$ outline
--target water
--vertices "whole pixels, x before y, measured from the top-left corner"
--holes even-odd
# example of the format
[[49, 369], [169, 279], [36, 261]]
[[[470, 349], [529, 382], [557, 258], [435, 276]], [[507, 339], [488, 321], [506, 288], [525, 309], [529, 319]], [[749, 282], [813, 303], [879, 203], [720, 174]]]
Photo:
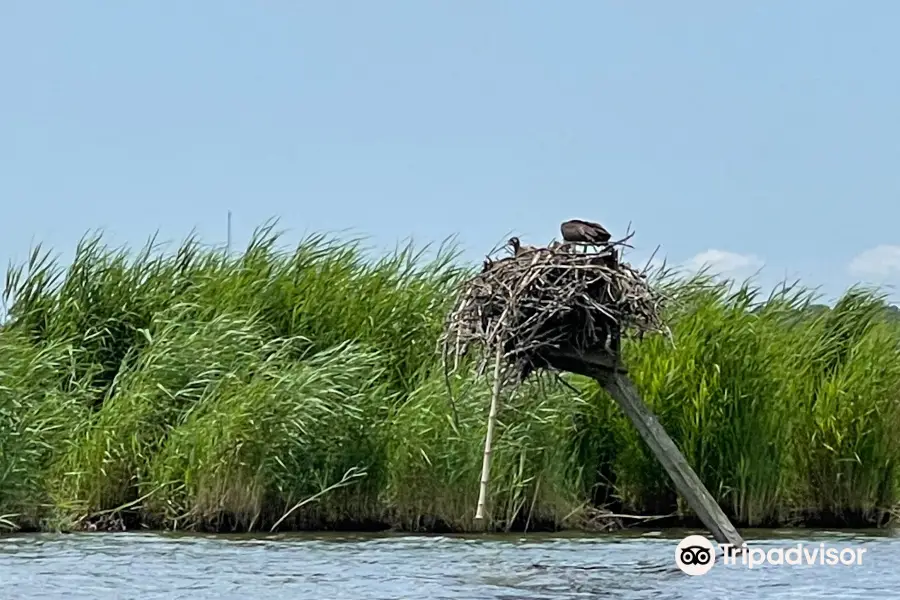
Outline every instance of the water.
[[528, 599], [612, 598], [628, 600], [722, 597], [809, 599], [814, 597], [850, 599], [896, 598], [900, 590], [900, 537], [859, 533], [811, 532], [784, 534], [780, 532], [743, 532], [749, 543], [766, 548], [786, 548], [801, 541], [816, 549], [822, 541], [832, 547], [867, 548], [860, 566], [764, 566], [751, 569], [717, 563], [707, 575], [690, 577], [677, 569], [674, 562], [675, 546], [689, 531], [669, 531], [644, 534], [565, 537], [540, 535], [475, 538], [449, 537], [298, 535], [258, 537], [123, 533], [14, 535], [0, 538], [0, 598], [8, 599], [243, 598], [336, 600], [343, 599]]

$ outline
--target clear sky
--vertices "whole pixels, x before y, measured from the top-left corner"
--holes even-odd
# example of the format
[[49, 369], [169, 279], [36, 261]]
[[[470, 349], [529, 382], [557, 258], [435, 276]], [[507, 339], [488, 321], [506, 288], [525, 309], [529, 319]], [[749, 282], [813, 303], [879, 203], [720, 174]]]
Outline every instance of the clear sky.
[[547, 243], [567, 217], [598, 220], [620, 236], [632, 222], [636, 258], [646, 258], [659, 244], [671, 264], [706, 262], [742, 277], [762, 266], [764, 284], [795, 275], [833, 295], [856, 281], [900, 284], [900, 3], [884, 1], [635, 2], [500, 0], [215, 1], [163, 2], [0, 0], [0, 261], [22, 260], [33, 242], [42, 241], [67, 256], [85, 231], [102, 227], [113, 242], [140, 245], [155, 231], [177, 242], [193, 228], [209, 243], [225, 242], [227, 210], [233, 211], [234, 242], [241, 245], [266, 218], [278, 217], [291, 242], [306, 233], [350, 229], [384, 246], [408, 237], [425, 244], [455, 235], [474, 261], [514, 232], [526, 243]]

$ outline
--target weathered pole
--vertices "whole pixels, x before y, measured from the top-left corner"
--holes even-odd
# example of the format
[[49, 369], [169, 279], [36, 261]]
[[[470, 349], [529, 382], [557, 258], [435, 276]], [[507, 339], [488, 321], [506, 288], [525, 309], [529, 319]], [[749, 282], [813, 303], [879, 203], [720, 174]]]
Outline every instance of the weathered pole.
[[629, 418], [647, 445], [668, 473], [677, 490], [711, 533], [716, 541], [722, 544], [731, 544], [734, 549], [740, 549], [744, 541], [650, 409], [643, 401], [639, 393], [623, 368], [607, 355], [596, 354], [580, 355], [564, 352], [555, 352], [545, 357], [547, 362], [557, 369], [593, 378], [606, 390]]

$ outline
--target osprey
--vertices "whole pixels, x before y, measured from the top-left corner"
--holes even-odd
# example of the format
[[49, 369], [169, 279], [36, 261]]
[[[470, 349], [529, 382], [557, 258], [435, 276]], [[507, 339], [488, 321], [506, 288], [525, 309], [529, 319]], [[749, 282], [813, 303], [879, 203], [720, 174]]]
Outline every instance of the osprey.
[[561, 224], [560, 230], [565, 241], [592, 244], [600, 244], [608, 242], [611, 238], [611, 234], [599, 224], [580, 220], [570, 220]]
[[533, 251], [537, 249], [536, 247], [532, 246], [522, 246], [518, 237], [513, 237], [507, 242], [512, 247], [514, 255], [518, 256], [524, 252]]

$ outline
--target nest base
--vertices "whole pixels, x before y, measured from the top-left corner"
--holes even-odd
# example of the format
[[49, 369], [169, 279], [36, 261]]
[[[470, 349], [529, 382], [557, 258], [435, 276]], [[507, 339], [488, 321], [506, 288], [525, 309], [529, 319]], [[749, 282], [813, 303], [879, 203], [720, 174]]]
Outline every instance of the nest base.
[[628, 375], [628, 369], [621, 361], [619, 355], [600, 351], [581, 353], [564, 350], [544, 351], [540, 356], [546, 364], [554, 370], [568, 372], [592, 378], [601, 382], [606, 381], [615, 374]]

